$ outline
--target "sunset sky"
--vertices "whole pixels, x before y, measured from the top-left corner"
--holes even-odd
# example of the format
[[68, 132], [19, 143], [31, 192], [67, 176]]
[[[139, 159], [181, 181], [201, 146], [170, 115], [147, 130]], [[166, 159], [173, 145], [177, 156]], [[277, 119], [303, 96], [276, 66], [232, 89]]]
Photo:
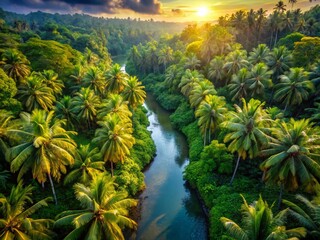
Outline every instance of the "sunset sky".
[[[234, 12], [242, 9], [246, 10], [263, 8], [271, 11], [278, 1], [274, 0], [225, 0], [221, 1], [205, 0], [122, 0], [0, 0], [0, 6], [5, 10], [21, 13], [28, 13], [32, 11], [41, 11], [53, 13], [83, 13], [98, 16], [126, 18], [129, 17], [133, 18], [150, 19], [158, 20], [183, 22], [196, 21], [211, 21], [215, 20], [220, 16]], [[293, 6], [293, 9], [300, 8], [304, 10], [316, 5], [317, 1], [310, 3], [309, 0], [298, 0], [298, 3]], [[287, 5], [287, 9], [291, 9], [292, 7], [287, 0], [283, 2]]]

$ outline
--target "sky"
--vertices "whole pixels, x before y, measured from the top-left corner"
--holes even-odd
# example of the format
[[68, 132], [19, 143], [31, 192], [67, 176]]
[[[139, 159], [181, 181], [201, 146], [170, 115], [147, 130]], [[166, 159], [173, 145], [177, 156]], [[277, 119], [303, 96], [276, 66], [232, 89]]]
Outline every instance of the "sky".
[[[271, 11], [279, 0], [190, 0], [0, 0], [0, 7], [8, 11], [23, 13], [33, 12], [38, 10], [51, 13], [83, 13], [101, 17], [133, 18], [148, 19], [153, 19], [157, 21], [186, 22], [196, 21], [197, 22], [217, 20], [219, 16], [230, 14], [238, 10], [244, 10], [264, 8]], [[309, 0], [298, 0], [296, 4], [292, 7], [287, 0], [283, 2], [287, 5], [287, 9], [293, 9], [300, 8], [305, 11], [318, 3], [317, 1], [309, 2]]]

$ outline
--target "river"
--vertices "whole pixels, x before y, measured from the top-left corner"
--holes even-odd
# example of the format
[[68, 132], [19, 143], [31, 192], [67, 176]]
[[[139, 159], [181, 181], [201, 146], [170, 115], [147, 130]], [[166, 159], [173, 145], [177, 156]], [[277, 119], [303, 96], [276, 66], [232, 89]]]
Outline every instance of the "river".
[[149, 130], [152, 132], [152, 137], [156, 145], [157, 150], [155, 159], [144, 173], [145, 174], [146, 190], [139, 196], [142, 202], [141, 211], [141, 219], [138, 224], [137, 239], [142, 240], [164, 239], [181, 240], [189, 240], [193, 239], [198, 240], [207, 239], [207, 230], [205, 217], [200, 204], [194, 192], [189, 190], [183, 179], [183, 171], [188, 162], [188, 147], [184, 136], [172, 128], [169, 117], [169, 113], [159, 106], [152, 96], [148, 95], [145, 105], [148, 111], [148, 118], [150, 122]]
[[[140, 218], [135, 238], [138, 240], [160, 240], [164, 239], [171, 240], [203, 240], [208, 239], [206, 220], [199, 201], [196, 196], [195, 192], [190, 190], [183, 179], [183, 171], [188, 162], [188, 146], [184, 135], [173, 129], [169, 117], [169, 113], [160, 106], [155, 100], [152, 95], [148, 94], [144, 105], [148, 111], [148, 117], [150, 124], [149, 129], [152, 133], [152, 137], [155, 143], [157, 151], [155, 158], [148, 168], [144, 171], [146, 188], [140, 196], [141, 208]], [[122, 66], [121, 69], [125, 72], [125, 57], [121, 56], [112, 60]]]

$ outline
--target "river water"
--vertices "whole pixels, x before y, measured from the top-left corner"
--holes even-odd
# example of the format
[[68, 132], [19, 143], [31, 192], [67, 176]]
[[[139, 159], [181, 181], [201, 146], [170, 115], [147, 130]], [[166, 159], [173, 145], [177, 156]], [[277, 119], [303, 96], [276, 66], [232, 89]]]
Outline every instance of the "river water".
[[183, 171], [188, 162], [188, 147], [184, 136], [180, 133], [174, 130], [170, 122], [168, 112], [161, 108], [152, 96], [148, 95], [145, 105], [148, 111], [148, 118], [150, 122], [149, 130], [152, 132], [152, 137], [156, 145], [157, 150], [155, 159], [144, 173], [145, 174], [146, 190], [141, 194], [140, 198], [142, 202], [141, 211], [141, 219], [139, 222], [136, 239], [141, 240], [165, 239], [180, 240], [189, 240], [193, 239], [198, 240], [207, 239], [207, 230], [205, 217], [200, 204], [194, 193], [188, 189], [183, 178]]

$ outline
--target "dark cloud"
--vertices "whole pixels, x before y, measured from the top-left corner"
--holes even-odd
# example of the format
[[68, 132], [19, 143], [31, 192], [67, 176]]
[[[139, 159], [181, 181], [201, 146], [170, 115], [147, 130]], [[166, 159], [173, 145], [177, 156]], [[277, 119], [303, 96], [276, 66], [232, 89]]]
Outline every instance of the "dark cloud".
[[171, 12], [175, 15], [180, 16], [184, 16], [184, 11], [180, 9], [176, 8], [178, 9], [172, 9]]
[[108, 13], [117, 13], [123, 9], [127, 9], [132, 10], [138, 13], [153, 14], [161, 14], [161, 4], [156, 0], [89, 0], [25, 0], [1, 0], [0, 5], [2, 7], [8, 7], [11, 9], [15, 6], [21, 7], [25, 9], [27, 8], [31, 10], [45, 10], [54, 12], [58, 11], [67, 12], [79, 12], [95, 14]]

